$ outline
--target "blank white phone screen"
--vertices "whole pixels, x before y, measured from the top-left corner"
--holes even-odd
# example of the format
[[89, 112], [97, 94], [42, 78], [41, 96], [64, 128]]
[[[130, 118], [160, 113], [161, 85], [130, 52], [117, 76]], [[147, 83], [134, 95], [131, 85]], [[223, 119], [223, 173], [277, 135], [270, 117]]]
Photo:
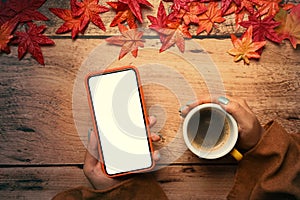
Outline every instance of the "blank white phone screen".
[[95, 119], [96, 124], [99, 136], [104, 164], [106, 171], [109, 175], [113, 175], [148, 168], [152, 166], [152, 159], [143, 111], [137, 79], [135, 71], [131, 69], [109, 73], [100, 75], [96, 75], [89, 78], [88, 82]]

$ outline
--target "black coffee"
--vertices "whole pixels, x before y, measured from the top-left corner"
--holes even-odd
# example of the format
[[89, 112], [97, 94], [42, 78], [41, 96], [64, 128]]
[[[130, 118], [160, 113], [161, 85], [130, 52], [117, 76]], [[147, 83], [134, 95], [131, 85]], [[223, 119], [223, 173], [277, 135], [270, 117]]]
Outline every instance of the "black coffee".
[[215, 149], [223, 145], [227, 140], [229, 136], [230, 132], [230, 126], [227, 118], [225, 113], [217, 109], [213, 108], [206, 108], [194, 114], [190, 121], [188, 125], [188, 136], [191, 143], [195, 148], [203, 150], [210, 150]]

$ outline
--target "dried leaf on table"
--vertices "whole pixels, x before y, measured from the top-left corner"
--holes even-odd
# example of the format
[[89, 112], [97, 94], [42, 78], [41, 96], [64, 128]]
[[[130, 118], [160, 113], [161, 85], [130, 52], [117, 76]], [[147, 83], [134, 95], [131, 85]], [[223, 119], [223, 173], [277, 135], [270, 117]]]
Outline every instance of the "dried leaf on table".
[[266, 40], [266, 38], [274, 42], [279, 43], [283, 40], [278, 36], [278, 35], [274, 29], [280, 25], [280, 22], [277, 22], [273, 20], [273, 16], [268, 16], [262, 19], [258, 18], [254, 16], [249, 16], [249, 17], [248, 21], [244, 21], [240, 23], [240, 25], [246, 28], [249, 28], [251, 25], [253, 28], [253, 41], [262, 41]]
[[8, 5], [8, 2], [6, 1], [2, 1], [0, 0], [0, 26], [11, 19], [15, 16], [15, 11], [11, 10]]
[[22, 32], [18, 31], [15, 33], [16, 37], [14, 41], [15, 44], [18, 44], [18, 59], [22, 59], [24, 55], [28, 52], [41, 64], [44, 65], [44, 60], [40, 45], [54, 45], [55, 43], [51, 39], [44, 35], [43, 34], [43, 33], [46, 28], [44, 25], [40, 26], [35, 25], [37, 24], [32, 23], [28, 23], [28, 27], [25, 32]]
[[139, 47], [144, 47], [144, 40], [142, 39], [143, 33], [142, 31], [138, 31], [137, 29], [129, 29], [125, 26], [121, 24], [118, 25], [120, 31], [122, 35], [118, 36], [113, 36], [106, 39], [106, 43], [107, 42], [114, 45], [122, 46], [119, 56], [119, 59], [123, 58], [127, 53], [131, 52], [134, 57], [137, 57]]
[[[167, 15], [164, 6], [162, 2], [160, 2], [160, 4], [158, 8], [157, 17], [152, 16], [148, 15], [147, 17], [151, 23], [148, 27], [158, 32], [159, 30], [163, 28], [167, 28]], [[160, 38], [161, 42], [163, 41], [164, 37], [164, 35], [160, 34]]]
[[281, 8], [280, 12], [275, 16], [275, 20], [279, 22], [281, 22], [281, 24], [276, 30], [282, 38], [282, 39], [286, 39], [290, 40], [291, 44], [296, 50], [297, 44], [300, 44], [300, 4], [298, 4], [298, 5], [292, 8], [289, 13]]
[[188, 30], [188, 26], [184, 25], [181, 25], [181, 24], [177, 22], [173, 22], [172, 24], [168, 24], [168, 28], [163, 28], [158, 30], [158, 32], [164, 36], [163, 38], [162, 45], [159, 51], [160, 52], [162, 52], [166, 50], [172, 46], [176, 44], [176, 45], [181, 52], [184, 52], [185, 48], [185, 45], [184, 38], [190, 38], [192, 37]]
[[181, 24], [180, 19], [174, 19], [171, 17], [166, 15], [166, 12], [163, 3], [161, 2], [158, 9], [157, 16], [158, 17], [151, 16], [147, 16], [151, 23], [152, 23], [149, 27], [159, 33], [162, 44], [161, 49], [160, 47], [160, 52], [164, 51], [175, 44], [176, 44], [180, 51], [184, 52], [185, 47], [184, 38], [190, 38], [192, 37], [188, 30], [188, 26], [184, 25]]
[[241, 0], [240, 6], [238, 8], [237, 13], [241, 12], [243, 9], [247, 10], [252, 16], [255, 12], [255, 6], [259, 5], [260, 1], [258, 0]]
[[105, 2], [109, 5], [116, 11], [116, 15], [112, 21], [110, 25], [110, 27], [112, 27], [116, 26], [120, 23], [122, 23], [125, 21], [127, 22], [128, 26], [132, 29], [137, 28], [137, 23], [136, 25], [135, 19], [136, 19], [134, 15], [130, 9], [128, 5], [120, 2]]
[[177, 17], [183, 19], [184, 23], [187, 25], [189, 25], [191, 23], [198, 24], [199, 22], [199, 18], [198, 16], [203, 13], [207, 11], [205, 4], [198, 2], [192, 2], [188, 4], [188, 11], [184, 9], [180, 9], [179, 13], [178, 13]]
[[[28, 22], [34, 20], [40, 21], [44, 21], [49, 20], [46, 16], [39, 12], [38, 9], [47, 1], [45, 0], [9, 0], [4, 3], [4, 8], [7, 13], [7, 16], [10, 20], [11, 18], [15, 18], [20, 22]], [[3, 16], [2, 19], [3, 21]]]
[[74, 17], [72, 14], [71, 10], [58, 8], [50, 8], [49, 10], [57, 16], [65, 21], [63, 25], [59, 27], [57, 31], [55, 32], [58, 34], [65, 33], [71, 31], [72, 31], [71, 36], [72, 34], [72, 39], [75, 39], [79, 32], [84, 33], [84, 31], [80, 31], [80, 29], [82, 18]]
[[272, 16], [276, 15], [276, 14], [279, 10], [279, 5], [281, 1], [282, 0], [260, 0], [258, 4], [258, 10], [257, 12], [258, 16], [264, 16], [262, 15]]
[[194, 0], [164, 0], [162, 1], [169, 2], [173, 2], [172, 7], [171, 5], [171, 9], [174, 11], [178, 11], [177, 12], [181, 9], [188, 10], [188, 8], [187, 4], [193, 1]]
[[10, 49], [8, 45], [8, 44], [13, 37], [12, 33], [15, 28], [17, 24], [17, 21], [13, 19], [11, 20], [6, 22], [0, 26], [0, 52], [2, 51], [6, 53], [10, 53]]
[[109, 8], [102, 6], [98, 4], [99, 0], [82, 0], [84, 1], [71, 0], [71, 8], [73, 16], [78, 17], [82, 17], [82, 23], [81, 21], [80, 31], [84, 31], [87, 27], [89, 23], [90, 22], [91, 22], [104, 31], [106, 31], [105, 25], [104, 24], [99, 14], [102, 13], [109, 11]]
[[141, 9], [141, 5], [143, 5], [149, 7], [153, 7], [151, 3], [150, 3], [146, 0], [119, 0], [119, 2], [126, 4], [127, 4], [132, 12], [139, 21], [140, 22], [142, 23], [143, 21]]
[[240, 6], [241, 2], [241, 0], [221, 0], [221, 12], [223, 17], [228, 11], [231, 7], [236, 6], [234, 7]]
[[212, 29], [215, 25], [215, 23], [220, 23], [225, 21], [225, 17], [224, 19], [221, 14], [221, 10], [217, 7], [219, 7], [219, 4], [216, 2], [211, 2], [208, 5], [208, 7], [207, 11], [199, 16], [199, 22], [198, 24], [199, 26], [197, 30], [197, 34], [199, 34], [205, 30], [207, 33], [208, 34], [210, 33]]
[[252, 33], [253, 29], [251, 25], [244, 34], [241, 39], [238, 39], [235, 35], [231, 34], [231, 38], [234, 48], [228, 51], [229, 54], [235, 56], [234, 61], [237, 62], [241, 60], [244, 60], [245, 63], [248, 64], [250, 63], [249, 59], [254, 58], [260, 58], [260, 54], [256, 52], [258, 50], [263, 47], [266, 43], [266, 41], [257, 42], [253, 42], [252, 39]]

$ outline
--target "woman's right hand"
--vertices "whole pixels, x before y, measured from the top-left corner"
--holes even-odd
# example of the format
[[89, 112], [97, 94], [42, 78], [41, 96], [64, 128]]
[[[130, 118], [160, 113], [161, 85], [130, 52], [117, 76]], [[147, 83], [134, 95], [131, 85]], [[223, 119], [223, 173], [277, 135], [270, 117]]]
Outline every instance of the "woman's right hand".
[[208, 95], [196, 101], [191, 102], [184, 106], [180, 108], [181, 116], [185, 117], [189, 111], [198, 105], [205, 103], [216, 103], [220, 105], [220, 106], [234, 117], [238, 124], [239, 138], [237, 144], [238, 149], [242, 150], [247, 151], [254, 147], [260, 139], [264, 130], [258, 120], [256, 116], [248, 105], [246, 101], [240, 98], [232, 97], [226, 97], [228, 98], [222, 96], [216, 99], [211, 99]]

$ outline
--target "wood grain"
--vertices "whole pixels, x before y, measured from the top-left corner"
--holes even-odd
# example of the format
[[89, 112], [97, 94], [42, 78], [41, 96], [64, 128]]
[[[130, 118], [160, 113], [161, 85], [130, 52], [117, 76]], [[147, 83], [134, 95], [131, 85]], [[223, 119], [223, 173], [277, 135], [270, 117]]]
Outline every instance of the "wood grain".
[[[81, 167], [71, 166], [62, 166], [58, 167], [27, 167], [1, 168], [0, 175], [0, 198], [8, 200], [13, 199], [50, 199], [59, 192], [79, 186], [92, 187], [84, 175]], [[218, 166], [216, 167], [191, 165], [189, 166], [171, 166], [160, 170], [154, 173], [155, 178], [160, 184], [169, 199], [225, 199], [227, 194], [232, 186], [235, 168], [234, 166]]]
[[[72, 105], [72, 93], [75, 76], [80, 72], [80, 65], [97, 45], [101, 44], [104, 40], [93, 39], [72, 41], [61, 39], [55, 39], [57, 46], [43, 49], [47, 65], [43, 67], [37, 65], [35, 60], [27, 56], [21, 61], [17, 61], [15, 47], [10, 55], [2, 55], [1, 62], [1, 115], [0, 119], [1, 127], [0, 143], [1, 151], [1, 164], [29, 164], [58, 163], [82, 163], [87, 136], [86, 132], [78, 134], [73, 120]], [[206, 40], [196, 40], [208, 53], [220, 72], [227, 94], [235, 95], [246, 99], [263, 124], [272, 119], [276, 119], [290, 132], [298, 132], [300, 127], [298, 98], [299, 94], [299, 72], [298, 68], [300, 49], [293, 50], [288, 43], [278, 46], [268, 43], [261, 60], [257, 62], [252, 62], [250, 66], [232, 62], [233, 58], [224, 52], [232, 47], [230, 40], [204, 39]], [[113, 62], [110, 67], [131, 64], [137, 66], [147, 63], [156, 59], [160, 62], [178, 71], [188, 82], [198, 96], [208, 91], [201, 76], [195, 72], [195, 68], [187, 64], [184, 58], [169, 52], [162, 54], [153, 54], [153, 50], [140, 50], [140, 55], [136, 59], [129, 55], [120, 61]], [[177, 100], [171, 89], [152, 84], [145, 86], [145, 94], [148, 106], [159, 104], [166, 111], [168, 118], [160, 129], [164, 139], [157, 145], [161, 147], [173, 141], [176, 131], [182, 120], [178, 114], [178, 109], [182, 103]], [[182, 163], [203, 161], [185, 151], [186, 147], [181, 145], [179, 149], [183, 156], [175, 162]], [[166, 76], [165, 77], [178, 92], [182, 86], [175, 83], [181, 80]], [[85, 131], [92, 126], [88, 119], [83, 121]], [[150, 77], [160, 76], [163, 74], [146, 70]], [[230, 157], [220, 161], [233, 163]], [[88, 110], [82, 114], [89, 118]]]

